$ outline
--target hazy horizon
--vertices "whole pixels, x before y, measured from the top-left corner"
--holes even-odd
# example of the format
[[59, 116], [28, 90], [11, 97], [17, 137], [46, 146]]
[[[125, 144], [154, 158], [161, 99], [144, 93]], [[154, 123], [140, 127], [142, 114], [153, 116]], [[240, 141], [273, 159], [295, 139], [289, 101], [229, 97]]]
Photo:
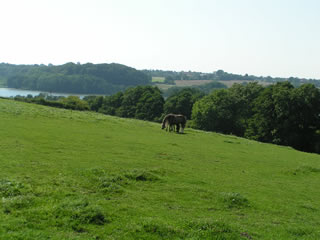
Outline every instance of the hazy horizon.
[[[76, 62], [68, 62], [60, 64], [54, 64], [50, 63], [46, 64], [41, 63], [31, 64], [33, 63], [27, 64], [15, 64], [4, 62], [0, 62], [0, 64], [4, 64], [21, 65], [31, 65], [29, 66], [36, 65], [41, 65], [50, 66], [48, 65], [58, 66], [70, 63], [77, 64], [82, 64], [80, 65], [87, 64], [119, 64], [123, 65], [125, 64], [117, 63], [96, 63], [88, 62], [84, 63]], [[209, 72], [194, 71], [188, 70], [181, 70], [161, 69], [136, 69], [143, 71], [143, 70], [152, 71], [159, 71], [157, 70], [164, 71], [180, 72], [184, 72], [186, 73], [190, 71], [191, 72], [197, 72], [205, 74], [210, 74], [215, 72], [219, 70], [222, 70], [230, 74], [235, 74], [244, 75], [246, 74], [241, 74], [234, 72], [230, 72], [226, 71], [223, 69], [219, 69], [215, 71]], [[301, 79], [314, 80], [320, 80], [320, 77], [319, 79], [315, 78], [306, 78], [294, 76], [289, 76], [292, 77]], [[271, 75], [253, 75], [255, 74], [245, 73], [249, 75], [249, 76], [264, 77], [268, 77]], [[279, 76], [270, 76], [273, 78], [279, 78]], [[131, 66], [125, 65], [125, 66], [129, 67], [133, 67]], [[285, 78], [287, 77], [282, 77]]]
[[11, 0], [1, 3], [2, 13], [0, 17], [2, 32], [0, 40], [0, 62], [15, 64], [49, 64], [60, 65], [68, 62], [93, 63], [119, 63], [138, 69], [153, 69], [179, 71], [213, 72], [221, 69], [229, 73], [279, 77], [295, 77], [311, 79], [320, 79], [320, 65], [318, 59], [320, 55], [320, 32], [318, 28], [320, 21], [320, 2], [316, 0], [260, 0], [177, 0], [173, 1], [165, 0], [139, 0], [135, 1], [123, 0], [28, 0]]

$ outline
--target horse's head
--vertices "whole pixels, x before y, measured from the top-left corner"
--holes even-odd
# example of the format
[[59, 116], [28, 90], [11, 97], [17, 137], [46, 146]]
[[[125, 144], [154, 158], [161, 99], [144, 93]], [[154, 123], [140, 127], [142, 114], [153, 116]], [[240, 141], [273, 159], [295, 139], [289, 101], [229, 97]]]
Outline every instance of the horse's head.
[[166, 115], [163, 120], [162, 123], [162, 129], [167, 128], [168, 127], [170, 118], [169, 115]]

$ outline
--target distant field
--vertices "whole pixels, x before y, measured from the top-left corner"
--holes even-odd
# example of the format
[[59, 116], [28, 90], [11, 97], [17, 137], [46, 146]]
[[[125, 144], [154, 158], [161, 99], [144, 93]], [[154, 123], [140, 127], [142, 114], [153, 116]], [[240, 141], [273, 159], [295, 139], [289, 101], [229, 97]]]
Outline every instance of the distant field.
[[165, 80], [165, 78], [163, 77], [152, 77], [152, 82], [156, 82], [163, 83]]
[[91, 112], [81, 112], [54, 108], [0, 99], [0, 239], [40, 240], [45, 239], [59, 240], [116, 239], [122, 240], [131, 239], [186, 239], [200, 240], [204, 239], [237, 240], [260, 239], [264, 240], [277, 239], [320, 239], [319, 223], [320, 219], [320, 155], [299, 152], [290, 148], [256, 142], [232, 136], [194, 130], [187, 128], [184, 134], [169, 133], [161, 130], [159, 123], [113, 117]]
[[[225, 85], [229, 88], [230, 87], [234, 84], [237, 83], [239, 84], [244, 83], [256, 82], [258, 81], [252, 81], [237, 80], [233, 80], [231, 81], [219, 81], [219, 82], [224, 84]], [[265, 82], [259, 81], [258, 82], [260, 85], [266, 86], [272, 84], [272, 83]]]
[[175, 80], [175, 82], [176, 86], [180, 87], [189, 86], [197, 85], [201, 85], [212, 82], [212, 80]]
[[157, 87], [161, 90], [167, 90], [172, 87], [176, 87], [176, 85], [164, 84], [156, 84]]
[[[211, 82], [214, 80], [175, 80], [175, 85], [161, 84], [157, 84], [158, 87], [163, 90], [167, 90], [168, 88], [176, 86], [179, 87], [188, 87], [206, 84]], [[254, 82], [256, 81], [248, 81], [238, 80], [235, 80], [231, 81], [218, 81], [221, 83], [225, 85], [229, 88], [230, 87], [235, 83], [242, 84], [240, 83], [245, 83]], [[265, 82], [261, 82], [259, 81], [258, 83], [264, 86], [270, 85], [272, 83]]]
[[213, 80], [175, 80], [175, 85], [163, 84], [157, 84], [158, 87], [162, 90], [166, 90], [172, 87], [189, 87], [198, 85], [202, 85], [210, 82]]

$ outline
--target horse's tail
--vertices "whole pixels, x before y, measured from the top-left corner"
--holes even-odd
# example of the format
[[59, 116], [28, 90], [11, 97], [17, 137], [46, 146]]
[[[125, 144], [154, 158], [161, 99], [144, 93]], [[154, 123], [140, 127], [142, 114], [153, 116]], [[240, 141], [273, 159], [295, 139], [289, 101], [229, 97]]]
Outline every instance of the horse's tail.
[[183, 117], [182, 127], [185, 128], [187, 122], [187, 118], [188, 117], [184, 116]]
[[186, 125], [187, 120], [186, 116], [182, 115], [180, 115], [180, 119], [181, 129], [181, 133], [184, 133], [184, 129]]

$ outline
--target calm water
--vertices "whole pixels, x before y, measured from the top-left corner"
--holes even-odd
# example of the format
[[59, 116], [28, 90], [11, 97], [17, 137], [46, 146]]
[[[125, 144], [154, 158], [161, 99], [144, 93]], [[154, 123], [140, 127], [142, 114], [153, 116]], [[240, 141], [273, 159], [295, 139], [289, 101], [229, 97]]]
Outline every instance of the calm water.
[[18, 95], [22, 96], [26, 96], [30, 94], [30, 95], [35, 96], [39, 95], [41, 93], [45, 93], [49, 95], [56, 96], [66, 96], [66, 97], [71, 95], [74, 96], [78, 96], [81, 98], [88, 95], [71, 94], [65, 93], [56, 93], [50, 92], [52, 93], [47, 92], [39, 91], [23, 90], [10, 88], [0, 88], [0, 97], [14, 97]]

